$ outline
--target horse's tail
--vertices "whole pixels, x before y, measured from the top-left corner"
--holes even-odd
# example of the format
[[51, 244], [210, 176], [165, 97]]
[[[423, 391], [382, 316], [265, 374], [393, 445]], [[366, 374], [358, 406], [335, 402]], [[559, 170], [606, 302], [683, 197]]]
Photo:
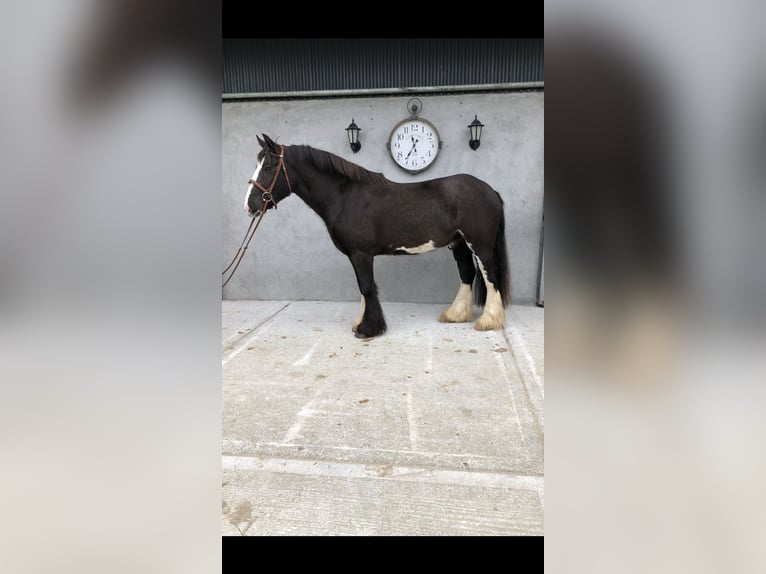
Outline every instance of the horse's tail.
[[[493, 258], [497, 275], [497, 280], [495, 286], [499, 293], [504, 307], [508, 307], [511, 303], [511, 291], [509, 270], [505, 234], [505, 217], [501, 199], [501, 215], [497, 230], [493, 251]], [[482, 273], [477, 269], [476, 277], [474, 283], [474, 295], [475, 303], [480, 306], [484, 306], [486, 302], [487, 291]]]
[[501, 296], [503, 307], [508, 307], [511, 303], [511, 287], [505, 233], [505, 217], [504, 210], [501, 214], [500, 222], [498, 228], [493, 253], [494, 260], [497, 269], [498, 285], [496, 286]]

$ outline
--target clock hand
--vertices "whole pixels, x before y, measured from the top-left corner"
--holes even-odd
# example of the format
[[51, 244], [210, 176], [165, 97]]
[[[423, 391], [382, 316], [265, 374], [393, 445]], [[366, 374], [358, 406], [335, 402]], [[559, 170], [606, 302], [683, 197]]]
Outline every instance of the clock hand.
[[417, 154], [416, 145], [419, 141], [419, 139], [415, 140], [414, 136], [411, 136], [411, 140], [413, 141], [412, 147], [405, 158], [405, 160], [408, 159], [412, 152], [415, 151]]

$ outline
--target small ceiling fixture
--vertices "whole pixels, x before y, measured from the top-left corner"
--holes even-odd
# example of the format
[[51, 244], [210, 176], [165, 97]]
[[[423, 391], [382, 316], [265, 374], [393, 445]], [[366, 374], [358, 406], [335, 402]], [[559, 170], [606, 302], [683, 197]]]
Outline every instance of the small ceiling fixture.
[[362, 130], [355, 123], [352, 117], [352, 121], [346, 129], [350, 146], [353, 153], [357, 153], [361, 148], [361, 144], [358, 140], [359, 132]]
[[481, 132], [484, 125], [477, 119], [477, 115], [475, 115], [475, 119], [468, 126], [470, 132], [470, 136], [469, 145], [473, 151], [477, 150], [480, 145]]

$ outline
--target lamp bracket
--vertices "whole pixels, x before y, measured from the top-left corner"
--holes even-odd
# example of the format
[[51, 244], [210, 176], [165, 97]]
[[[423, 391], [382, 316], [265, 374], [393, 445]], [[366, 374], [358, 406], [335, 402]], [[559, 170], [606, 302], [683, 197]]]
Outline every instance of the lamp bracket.
[[412, 117], [416, 117], [421, 112], [423, 107], [422, 102], [419, 98], [411, 98], [407, 103], [407, 109], [411, 116]]

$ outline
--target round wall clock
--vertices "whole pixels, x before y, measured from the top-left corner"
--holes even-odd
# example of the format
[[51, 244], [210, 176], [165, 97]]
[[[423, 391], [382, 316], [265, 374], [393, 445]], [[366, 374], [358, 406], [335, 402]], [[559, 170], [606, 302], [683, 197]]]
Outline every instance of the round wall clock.
[[440, 139], [437, 131], [433, 124], [423, 118], [413, 117], [401, 121], [394, 127], [389, 138], [389, 152], [396, 165], [410, 173], [418, 173], [430, 167], [436, 159], [440, 149]]

